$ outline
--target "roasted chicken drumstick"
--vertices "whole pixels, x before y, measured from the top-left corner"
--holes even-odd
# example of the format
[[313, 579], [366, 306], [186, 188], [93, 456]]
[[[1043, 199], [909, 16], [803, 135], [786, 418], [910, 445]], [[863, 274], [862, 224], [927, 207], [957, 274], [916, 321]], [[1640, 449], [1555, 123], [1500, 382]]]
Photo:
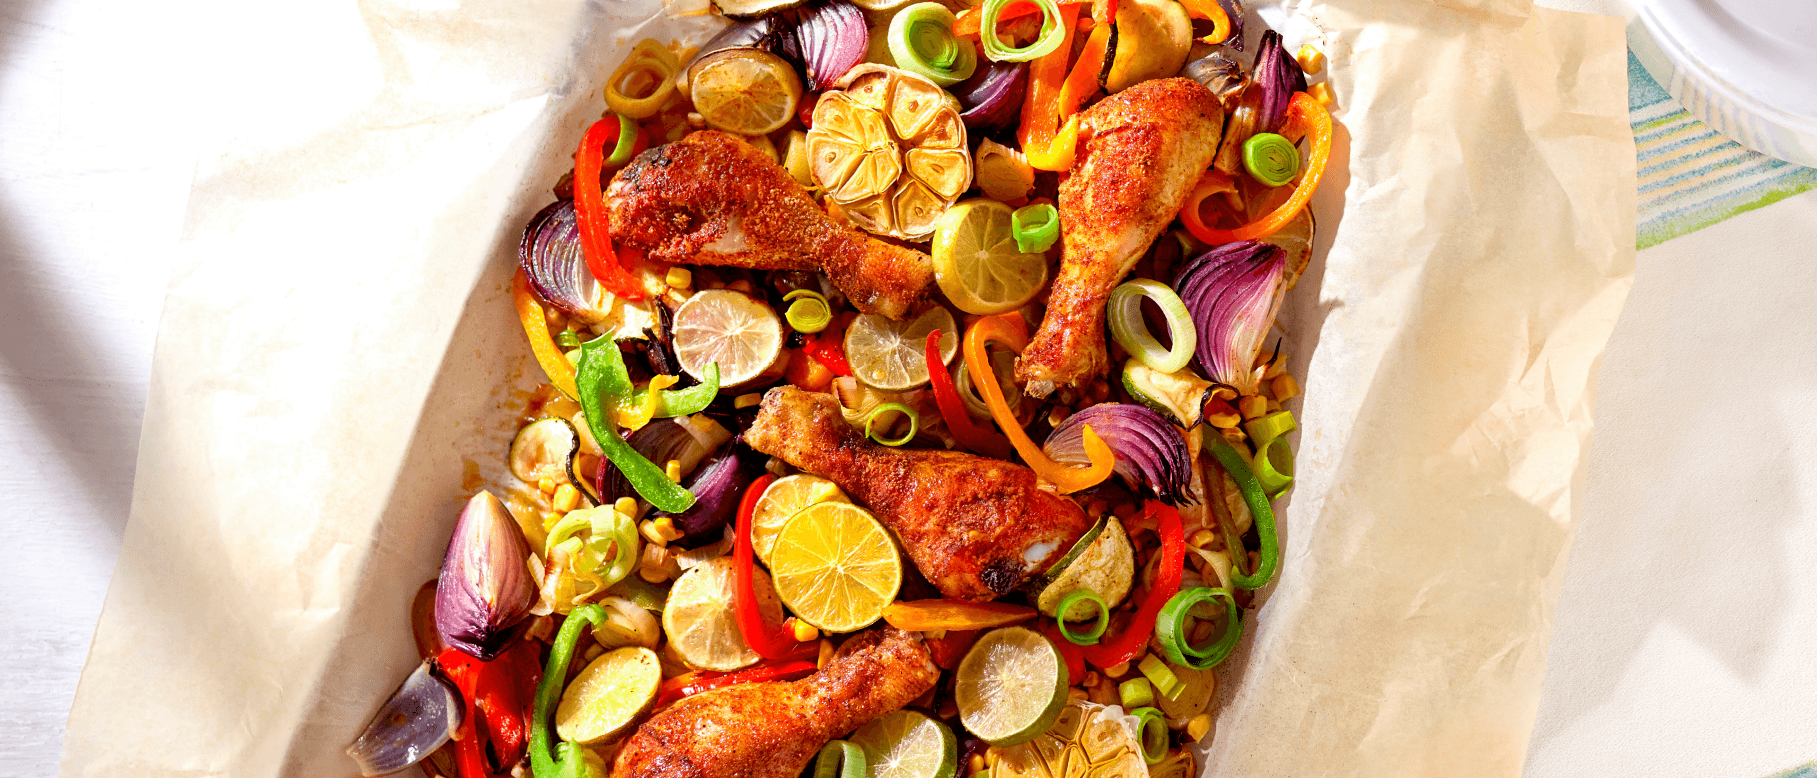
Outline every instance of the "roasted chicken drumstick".
[[976, 601], [991, 600], [1016, 588], [1048, 568], [1086, 532], [1092, 522], [1073, 501], [1037, 487], [1035, 472], [1023, 466], [957, 451], [896, 449], [873, 444], [844, 421], [833, 396], [784, 385], [766, 392], [757, 418], [744, 434], [744, 441], [755, 450], [780, 458], [809, 473], [830, 479], [895, 532], [912, 562], [947, 597]]
[[1148, 81], [1104, 99], [1082, 115], [1079, 163], [1059, 188], [1058, 203], [1064, 239], [1063, 257], [1041, 326], [1016, 364], [1017, 375], [1032, 396], [1045, 396], [1057, 387], [1077, 385], [1107, 372], [1108, 356], [1103, 338], [1106, 299], [1165, 226], [1173, 219], [1215, 155], [1222, 131], [1223, 111], [1213, 92], [1188, 78]]
[[651, 717], [629, 738], [617, 756], [611, 774], [615, 778], [795, 778], [825, 743], [885, 714], [900, 709], [933, 688], [940, 674], [920, 636], [884, 627], [850, 637], [821, 671], [800, 681], [748, 683], [729, 686], [688, 697]]
[[618, 173], [605, 190], [605, 206], [614, 240], [659, 261], [763, 269], [821, 269], [860, 311], [901, 319], [925, 297], [933, 277], [931, 259], [924, 253], [883, 242], [832, 219], [780, 165], [735, 135], [702, 130], [677, 141], [645, 151]]

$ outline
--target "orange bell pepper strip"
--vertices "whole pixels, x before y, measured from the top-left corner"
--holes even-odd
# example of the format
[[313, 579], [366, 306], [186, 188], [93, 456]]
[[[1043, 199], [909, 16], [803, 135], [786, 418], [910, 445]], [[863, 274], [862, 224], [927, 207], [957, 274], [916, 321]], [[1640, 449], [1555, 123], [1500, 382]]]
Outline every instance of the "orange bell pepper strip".
[[[610, 115], [595, 123], [587, 130], [575, 155], [575, 168], [572, 183], [577, 222], [582, 239], [582, 246], [589, 269], [599, 282], [615, 295], [629, 300], [641, 300], [646, 295], [635, 280], [616, 259], [609, 236], [602, 191], [599, 182], [606, 161], [604, 147], [608, 140], [616, 144], [623, 135], [627, 122]], [[629, 130], [635, 134], [635, 124]]]
[[1330, 157], [1333, 131], [1330, 115], [1323, 106], [1304, 92], [1296, 92], [1289, 104], [1287, 122], [1298, 122], [1306, 128], [1307, 136], [1311, 141], [1309, 160], [1291, 196], [1271, 213], [1257, 220], [1232, 229], [1214, 229], [1203, 223], [1196, 211], [1182, 213], [1182, 220], [1191, 234], [1208, 244], [1215, 246], [1237, 241], [1264, 238], [1282, 229], [1304, 209], [1317, 189]]
[[1215, 45], [1223, 43], [1231, 35], [1231, 23], [1228, 15], [1221, 6], [1220, 0], [1182, 0], [1182, 4], [1190, 17], [1210, 21], [1213, 25], [1213, 32], [1198, 39], [1203, 43]]
[[1071, 169], [1076, 142], [1077, 122], [1071, 119], [1062, 128], [1061, 119], [1072, 115], [1078, 109], [1076, 104], [1069, 108], [1060, 102], [1060, 96], [1067, 78], [1067, 67], [1074, 38], [1079, 8], [1075, 5], [1061, 5], [1060, 22], [1064, 31], [1064, 40], [1057, 50], [1034, 60], [1029, 65], [1029, 84], [1025, 94], [1021, 125], [1018, 129], [1018, 139], [1029, 164], [1038, 169], [1057, 171]]
[[1028, 341], [1026, 326], [1019, 315], [999, 314], [981, 318], [970, 327], [963, 341], [967, 369], [978, 391], [1001, 428], [1023, 459], [1039, 478], [1053, 485], [1060, 494], [1068, 494], [1092, 487], [1108, 479], [1114, 469], [1116, 458], [1111, 450], [1087, 424], [1083, 431], [1084, 446], [1090, 465], [1084, 468], [1071, 467], [1051, 460], [1029, 437], [1010, 410], [988, 359], [987, 345], [994, 340], [1020, 354]]
[[[983, 7], [982, 4], [965, 9], [957, 14], [953, 30], [954, 36], [970, 36], [975, 37], [981, 34]], [[1005, 6], [1000, 12], [998, 17], [1000, 22], [1007, 21], [1032, 14], [1040, 13], [1040, 6], [1032, 2], [1014, 2]]]
[[952, 630], [977, 630], [1009, 625], [1032, 618], [1038, 614], [1034, 608], [1012, 604], [988, 602], [974, 602], [950, 599], [930, 599], [911, 601], [897, 601], [886, 607], [883, 614], [884, 620], [895, 628], [908, 631]]
[[1205, 221], [1204, 202], [1217, 194], [1237, 192], [1235, 182], [1231, 176], [1213, 168], [1205, 171], [1201, 176], [1196, 186], [1188, 195], [1179, 215], [1180, 219], [1195, 236], [1200, 230], [1210, 230], [1211, 226]]
[[515, 275], [513, 283], [514, 303], [533, 354], [552, 384], [570, 398], [578, 399], [579, 393], [576, 383], [574, 367], [555, 343], [549, 331], [543, 308], [531, 292], [525, 272], [520, 268]]

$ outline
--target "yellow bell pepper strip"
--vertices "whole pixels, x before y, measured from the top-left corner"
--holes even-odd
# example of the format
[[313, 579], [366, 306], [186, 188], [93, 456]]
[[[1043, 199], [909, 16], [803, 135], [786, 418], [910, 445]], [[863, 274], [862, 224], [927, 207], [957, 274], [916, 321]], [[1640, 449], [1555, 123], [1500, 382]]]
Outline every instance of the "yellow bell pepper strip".
[[[1231, 574], [1232, 583], [1239, 588], [1254, 590], [1264, 586], [1273, 576], [1281, 561], [1281, 554], [1271, 505], [1262, 485], [1250, 465], [1220, 431], [1205, 424], [1202, 433], [1202, 448], [1214, 458], [1236, 484], [1252, 515], [1261, 546], [1256, 569], [1247, 575], [1234, 565]], [[1243, 553], [1240, 549], [1232, 548], [1233, 554]]]
[[1211, 33], [1200, 38], [1201, 42], [1213, 45], [1221, 44], [1231, 36], [1231, 20], [1217, 0], [1182, 0], [1182, 4], [1190, 17], [1210, 21], [1214, 25]]
[[650, 379], [647, 389], [639, 390], [625, 396], [623, 404], [613, 409], [615, 420], [620, 426], [630, 431], [635, 431], [655, 418], [662, 403], [662, 391], [678, 381], [674, 376], [658, 374]]
[[1182, 214], [1182, 221], [1195, 237], [1213, 246], [1244, 240], [1266, 238], [1286, 226], [1305, 208], [1316, 191], [1331, 155], [1332, 125], [1329, 113], [1315, 99], [1303, 92], [1296, 92], [1289, 105], [1287, 123], [1300, 122], [1305, 126], [1311, 143], [1309, 158], [1301, 178], [1288, 200], [1266, 216], [1233, 229], [1213, 229], [1197, 218], [1196, 209]]
[[581, 632], [588, 626], [604, 626], [608, 619], [602, 606], [590, 603], [575, 607], [567, 616], [552, 644], [549, 658], [535, 693], [529, 749], [533, 774], [538, 778], [586, 778], [589, 772], [583, 756], [584, 748], [579, 744], [568, 741], [553, 742], [553, 724], [551, 720], [567, 679], [569, 666], [574, 655]]
[[617, 116], [607, 116], [594, 124], [587, 130], [575, 155], [575, 168], [572, 184], [577, 221], [588, 266], [599, 282], [615, 295], [630, 300], [643, 300], [644, 292], [636, 281], [618, 261], [610, 241], [600, 179], [605, 161], [604, 145], [609, 141], [616, 143], [622, 135], [626, 122]]
[[1032, 607], [996, 602], [973, 602], [950, 599], [929, 599], [910, 601], [897, 601], [886, 607], [883, 613], [884, 620], [894, 628], [909, 631], [982, 630], [1018, 623], [1037, 616], [1037, 611]]
[[1116, 460], [1114, 453], [1087, 424], [1083, 430], [1083, 443], [1091, 466], [1084, 468], [1069, 467], [1056, 462], [1046, 455], [1017, 422], [1004, 397], [988, 358], [987, 345], [994, 340], [1019, 354], [1026, 346], [1028, 337], [1025, 324], [1019, 315], [1000, 314], [981, 318], [970, 327], [963, 341], [967, 369], [979, 393], [1009, 440], [1036, 475], [1054, 486], [1060, 494], [1069, 494], [1100, 484], [1112, 474]]
[[605, 409], [609, 405], [617, 406], [631, 390], [628, 374], [616, 344], [609, 335], [582, 344], [580, 362], [575, 381], [578, 389], [576, 398], [581, 406], [596, 441], [606, 458], [619, 469], [634, 490], [658, 509], [672, 513], [679, 513], [694, 505], [696, 496], [668, 477], [665, 471], [632, 448], [618, 433], [617, 426]]
[[574, 369], [551, 336], [543, 307], [530, 290], [525, 272], [520, 268], [515, 275], [513, 282], [513, 293], [515, 306], [533, 354], [552, 384], [570, 398], [578, 398]]
[[1018, 139], [1028, 163], [1038, 169], [1057, 171], [1070, 169], [1073, 162], [1077, 133], [1077, 120], [1069, 120], [1063, 128], [1060, 120], [1072, 115], [1078, 106], [1067, 109], [1060, 103], [1060, 95], [1067, 77], [1067, 70], [1079, 8], [1075, 5], [1062, 5], [1059, 13], [1064, 39], [1057, 50], [1032, 61], [1029, 66], [1029, 84], [1025, 94], [1021, 124], [1018, 129]]

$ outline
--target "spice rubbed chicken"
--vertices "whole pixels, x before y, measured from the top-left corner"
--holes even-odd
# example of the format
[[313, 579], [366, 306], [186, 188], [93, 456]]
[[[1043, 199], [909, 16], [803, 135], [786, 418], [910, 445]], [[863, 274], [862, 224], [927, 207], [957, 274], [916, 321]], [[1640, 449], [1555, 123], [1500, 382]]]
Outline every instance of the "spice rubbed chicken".
[[1108, 97], [1082, 115], [1079, 164], [1059, 188], [1058, 203], [1064, 238], [1063, 256], [1041, 326], [1018, 361], [1015, 371], [1030, 395], [1044, 397], [1059, 387], [1078, 385], [1106, 373], [1109, 359], [1103, 337], [1106, 299], [1156, 237], [1174, 218], [1216, 153], [1222, 131], [1223, 109], [1211, 90], [1188, 78], [1172, 78], [1146, 82]]
[[752, 683], [731, 686], [688, 697], [652, 717], [637, 730], [617, 756], [611, 774], [616, 778], [795, 778], [825, 743], [911, 702], [932, 688], [940, 675], [920, 635], [885, 627], [864, 632], [847, 640], [823, 670], [800, 681]]
[[702, 131], [644, 152], [614, 177], [604, 194], [613, 240], [663, 262], [773, 270], [820, 270], [862, 311], [900, 320], [923, 300], [933, 280], [932, 261], [926, 254], [881, 241], [836, 221], [774, 160], [736, 136], [713, 131]]
[[991, 600], [1016, 588], [1049, 567], [1089, 529], [1091, 521], [1075, 502], [1038, 487], [1035, 472], [1021, 465], [955, 451], [890, 448], [873, 443], [844, 421], [833, 396], [784, 385], [766, 392], [758, 416], [745, 434], [745, 442], [756, 450], [780, 458], [805, 471], [831, 480], [855, 499], [873, 510], [877, 519], [894, 531], [917, 568], [947, 597], [976, 601]]

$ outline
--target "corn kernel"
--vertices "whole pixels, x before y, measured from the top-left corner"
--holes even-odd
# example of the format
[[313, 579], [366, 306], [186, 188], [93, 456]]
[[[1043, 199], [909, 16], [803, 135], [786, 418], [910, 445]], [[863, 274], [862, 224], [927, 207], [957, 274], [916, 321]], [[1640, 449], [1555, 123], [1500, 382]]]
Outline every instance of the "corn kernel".
[[1279, 412], [1283, 410], [1283, 406], [1279, 400], [1274, 398], [1270, 398], [1267, 403], [1267, 413], [1271, 414]]
[[545, 319], [552, 333], [565, 329], [569, 318], [560, 310], [552, 307], [545, 312]]
[[1196, 622], [1190, 633], [1191, 640], [1196, 644], [1209, 640], [1212, 636], [1214, 628], [1212, 622], [1202, 620]]
[[654, 521], [646, 520], [638, 524], [639, 533], [651, 546], [645, 548], [666, 546], [668, 541], [658, 532]]
[[546, 476], [539, 479], [538, 484], [539, 490], [545, 494], [552, 494], [556, 489], [556, 481], [551, 477]]
[[633, 498], [627, 496], [618, 498], [614, 504], [614, 508], [617, 512], [636, 519], [638, 515], [638, 508], [637, 501]]
[[663, 540], [665, 544], [681, 538], [685, 533], [675, 527], [671, 518], [666, 516], [658, 518], [651, 522], [655, 533]]
[[1212, 397], [1216, 399], [1227, 401], [1232, 400], [1237, 398], [1237, 393], [1232, 387], [1219, 385], [1212, 390]]
[[1128, 673], [1130, 668], [1130, 663], [1126, 661], [1104, 669], [1105, 674], [1112, 678], [1120, 678]]
[[798, 642], [809, 642], [819, 639], [819, 632], [817, 628], [799, 619], [791, 618], [789, 621], [794, 639]]
[[1068, 692], [1069, 701], [1086, 701], [1089, 696], [1085, 690], [1075, 687], [1071, 687]]
[[564, 514], [556, 512], [549, 512], [544, 514], [542, 525], [545, 533], [552, 532], [555, 525], [563, 518]]
[[755, 291], [754, 287], [750, 281], [745, 279], [741, 279], [726, 285], [726, 289], [742, 293], [748, 295], [754, 295]]
[[665, 472], [669, 480], [676, 483], [681, 481], [681, 467], [679, 459], [670, 459], [665, 466]]
[[1055, 405], [1049, 412], [1047, 419], [1049, 427], [1057, 427], [1067, 418], [1071, 415], [1071, 409], [1064, 406]]
[[1296, 55], [1296, 60], [1307, 75], [1316, 75], [1322, 71], [1325, 63], [1325, 55], [1318, 49], [1309, 44], [1301, 46]]
[[1195, 548], [1205, 548], [1214, 542], [1217, 538], [1216, 534], [1208, 529], [1200, 529], [1189, 538], [1188, 543]]
[[1335, 97], [1328, 83], [1320, 82], [1309, 86], [1308, 95], [1318, 102], [1328, 110], [1335, 110]]
[[574, 487], [564, 482], [555, 489], [552, 499], [552, 505], [557, 511], [566, 512], [574, 510], [579, 501], [579, 494]]
[[825, 667], [832, 658], [835, 652], [834, 647], [830, 640], [821, 639], [819, 645], [819, 649], [817, 661], [817, 667]]
[[1186, 733], [1189, 738], [1195, 742], [1202, 740], [1209, 732], [1211, 725], [1211, 717], [1209, 713], [1200, 713], [1192, 718], [1187, 724]]
[[973, 754], [968, 764], [969, 770], [973, 775], [985, 769], [985, 761], [982, 754]]
[[1206, 414], [1205, 419], [1208, 423], [1215, 427], [1222, 429], [1229, 429], [1234, 428], [1242, 421], [1242, 417], [1238, 413], [1232, 412], [1213, 412]]
[[737, 409], [743, 409], [757, 406], [761, 403], [762, 395], [758, 393], [749, 393], [737, 396], [734, 401], [734, 407]]
[[669, 270], [665, 276], [665, 281], [668, 286], [678, 289], [684, 289], [692, 286], [692, 273], [689, 269], [682, 267], [674, 267]]
[[1265, 415], [1267, 411], [1267, 399], [1259, 395], [1252, 395], [1242, 398], [1239, 402], [1239, 410], [1244, 419], [1254, 419]]
[[1299, 395], [1300, 389], [1296, 380], [1292, 375], [1283, 373], [1273, 379], [1270, 383], [1274, 395], [1277, 400], [1283, 402]]

